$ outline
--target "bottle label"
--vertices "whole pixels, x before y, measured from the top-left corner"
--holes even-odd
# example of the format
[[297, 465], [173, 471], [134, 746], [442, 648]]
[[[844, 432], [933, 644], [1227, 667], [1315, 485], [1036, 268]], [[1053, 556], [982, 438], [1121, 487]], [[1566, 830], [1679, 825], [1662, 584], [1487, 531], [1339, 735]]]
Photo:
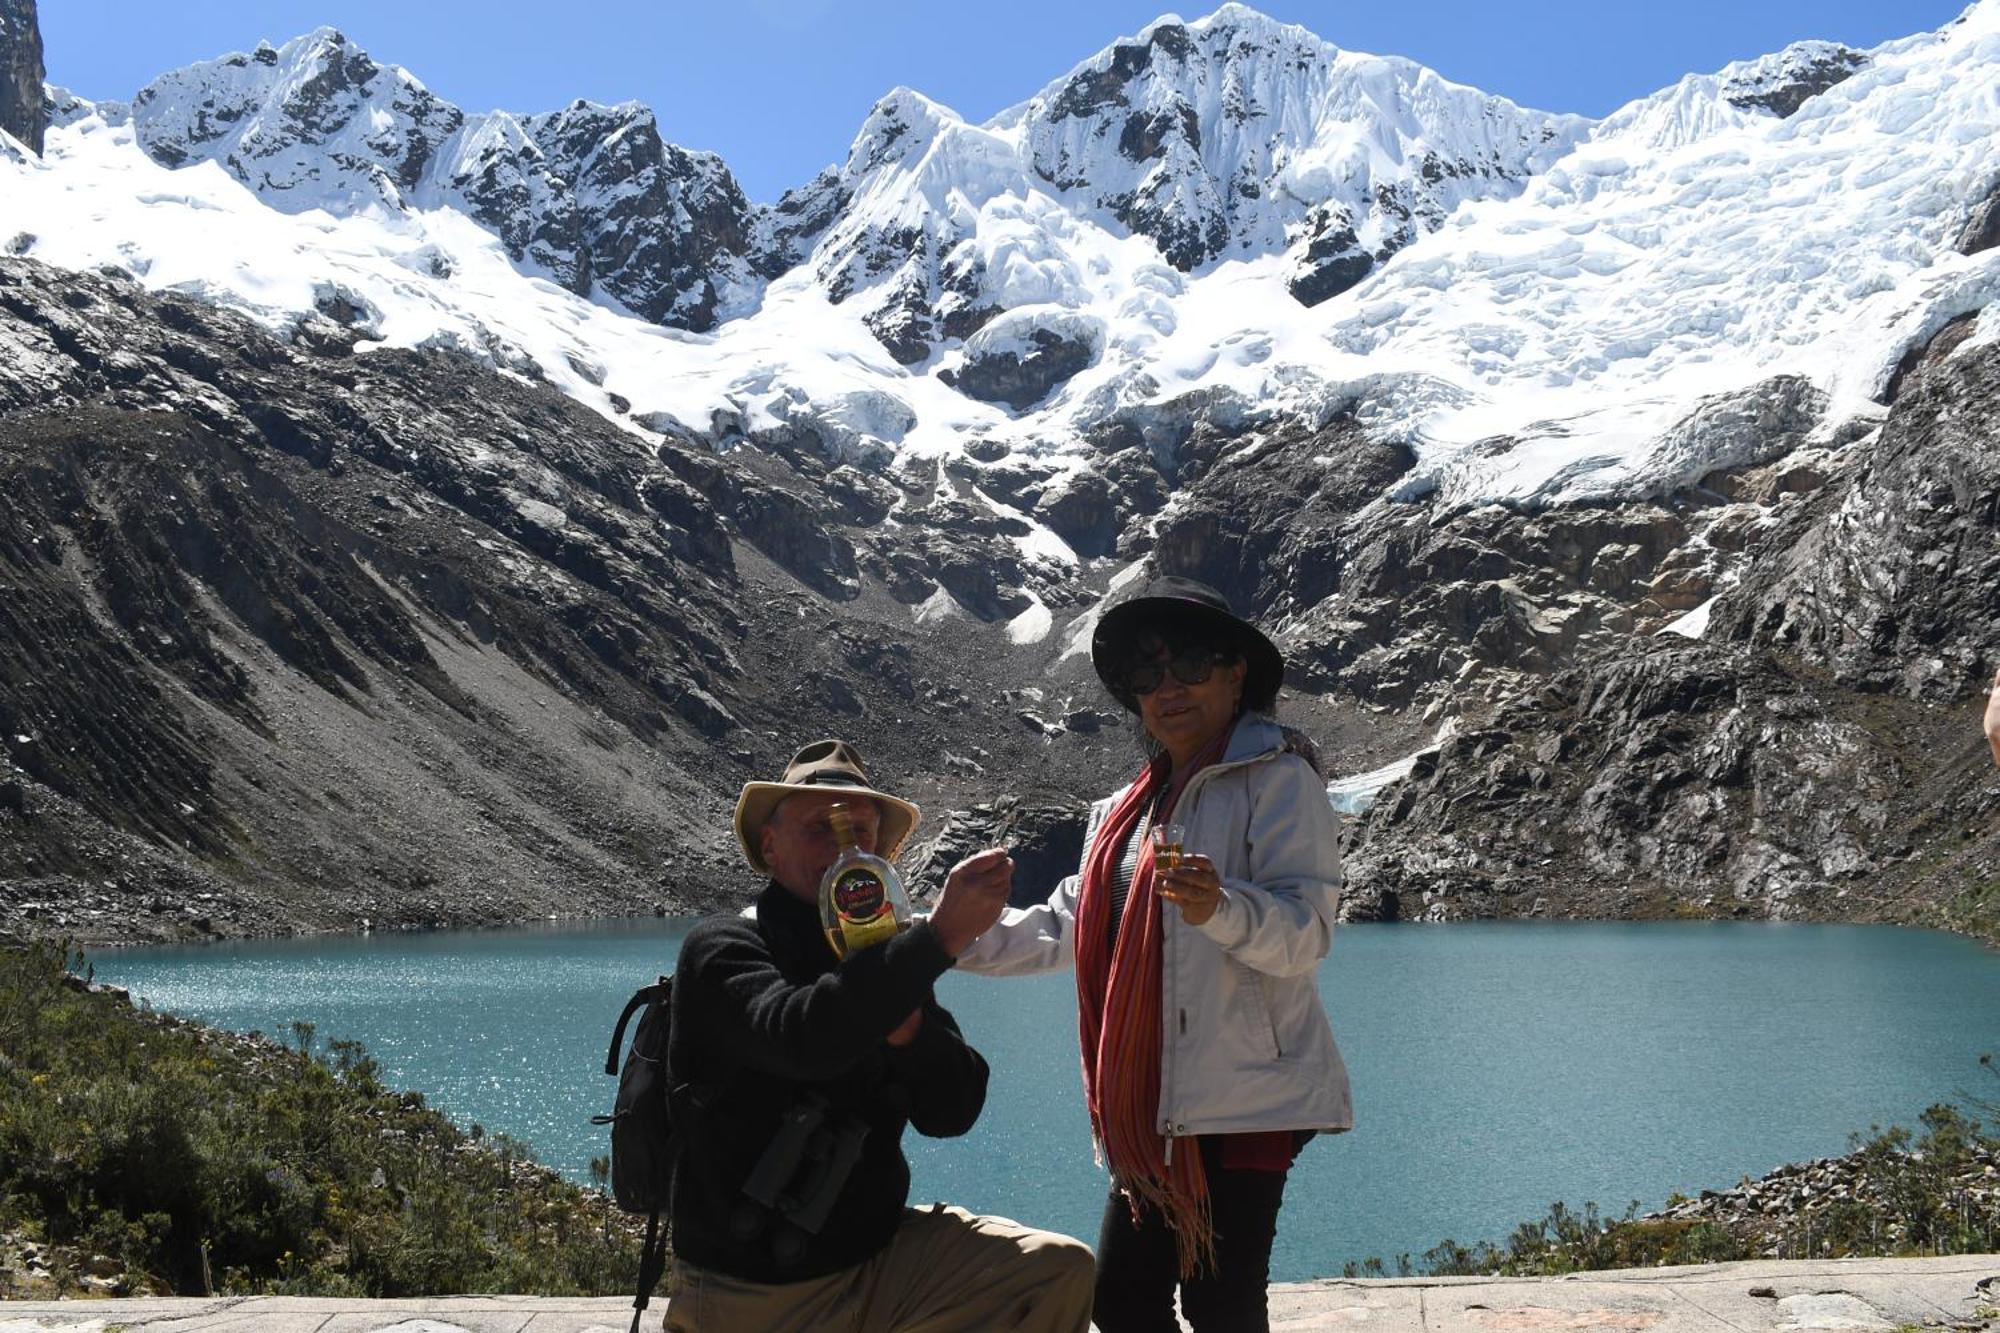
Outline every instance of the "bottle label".
[[879, 877], [868, 869], [857, 867], [844, 873], [837, 879], [833, 888], [834, 907], [844, 921], [862, 923], [871, 921], [882, 913], [887, 905], [886, 889]]

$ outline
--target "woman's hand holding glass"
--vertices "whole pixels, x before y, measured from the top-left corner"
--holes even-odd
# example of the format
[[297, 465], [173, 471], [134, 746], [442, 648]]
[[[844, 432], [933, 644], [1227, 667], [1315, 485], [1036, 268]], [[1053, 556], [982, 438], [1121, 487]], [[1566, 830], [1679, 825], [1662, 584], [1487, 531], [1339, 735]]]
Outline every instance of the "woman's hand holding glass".
[[1202, 854], [1189, 852], [1184, 847], [1184, 831], [1179, 824], [1155, 825], [1148, 834], [1154, 861], [1156, 891], [1163, 897], [1177, 906], [1186, 925], [1199, 927], [1213, 916], [1221, 900], [1221, 878], [1212, 861]]

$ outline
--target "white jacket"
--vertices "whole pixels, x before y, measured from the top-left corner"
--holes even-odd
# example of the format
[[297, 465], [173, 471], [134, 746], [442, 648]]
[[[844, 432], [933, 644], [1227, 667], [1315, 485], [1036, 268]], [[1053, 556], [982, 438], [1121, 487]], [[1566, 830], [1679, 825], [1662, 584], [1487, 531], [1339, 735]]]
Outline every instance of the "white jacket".
[[[1316, 970], [1330, 947], [1341, 881], [1337, 821], [1322, 780], [1305, 760], [1287, 750], [1282, 730], [1268, 718], [1248, 714], [1237, 723], [1222, 759], [1192, 777], [1172, 817], [1185, 828], [1185, 848], [1211, 857], [1222, 876], [1223, 896], [1213, 916], [1199, 928], [1185, 925], [1178, 909], [1163, 899], [1163, 1026], [1159, 1132], [1167, 1136], [1286, 1129], [1346, 1130], [1353, 1126], [1349, 1082], [1316, 985]], [[1010, 909], [957, 960], [961, 969], [991, 975], [1021, 975], [1071, 967], [1081, 874], [1063, 878], [1043, 905]], [[1092, 806], [1081, 863], [1088, 864], [1090, 848], [1117, 794]]]

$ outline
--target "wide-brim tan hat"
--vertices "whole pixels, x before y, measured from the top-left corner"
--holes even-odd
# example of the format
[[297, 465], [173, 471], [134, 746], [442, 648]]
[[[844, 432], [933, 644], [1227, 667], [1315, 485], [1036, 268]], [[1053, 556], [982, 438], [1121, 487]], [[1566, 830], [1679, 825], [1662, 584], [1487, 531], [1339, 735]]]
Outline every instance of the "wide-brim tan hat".
[[892, 862], [921, 819], [920, 807], [873, 787], [857, 750], [844, 741], [829, 739], [806, 745], [793, 756], [779, 782], [749, 782], [742, 787], [733, 818], [738, 842], [750, 866], [761, 875], [771, 872], [760, 851], [761, 832], [779, 803], [789, 796], [802, 793], [825, 794], [851, 791], [874, 801], [882, 812], [876, 852]]

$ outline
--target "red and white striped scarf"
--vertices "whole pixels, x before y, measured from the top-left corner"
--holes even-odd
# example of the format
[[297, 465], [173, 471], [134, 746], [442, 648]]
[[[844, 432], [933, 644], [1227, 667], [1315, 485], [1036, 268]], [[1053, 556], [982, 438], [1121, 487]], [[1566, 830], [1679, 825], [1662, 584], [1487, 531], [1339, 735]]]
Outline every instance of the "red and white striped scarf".
[[1152, 761], [1107, 813], [1084, 866], [1077, 912], [1075, 970], [1079, 1000], [1079, 1028], [1086, 1099], [1099, 1154], [1138, 1219], [1143, 1205], [1158, 1208], [1175, 1234], [1181, 1277], [1192, 1277], [1198, 1264], [1215, 1265], [1214, 1236], [1206, 1175], [1195, 1143], [1170, 1154], [1157, 1126], [1161, 1071], [1163, 925], [1160, 899], [1155, 892], [1153, 859], [1142, 842], [1113, 949], [1108, 942], [1113, 887], [1123, 853], [1150, 809], [1155, 823], [1165, 823], [1188, 779], [1222, 754], [1231, 730], [1227, 728], [1172, 781], [1165, 755]]

